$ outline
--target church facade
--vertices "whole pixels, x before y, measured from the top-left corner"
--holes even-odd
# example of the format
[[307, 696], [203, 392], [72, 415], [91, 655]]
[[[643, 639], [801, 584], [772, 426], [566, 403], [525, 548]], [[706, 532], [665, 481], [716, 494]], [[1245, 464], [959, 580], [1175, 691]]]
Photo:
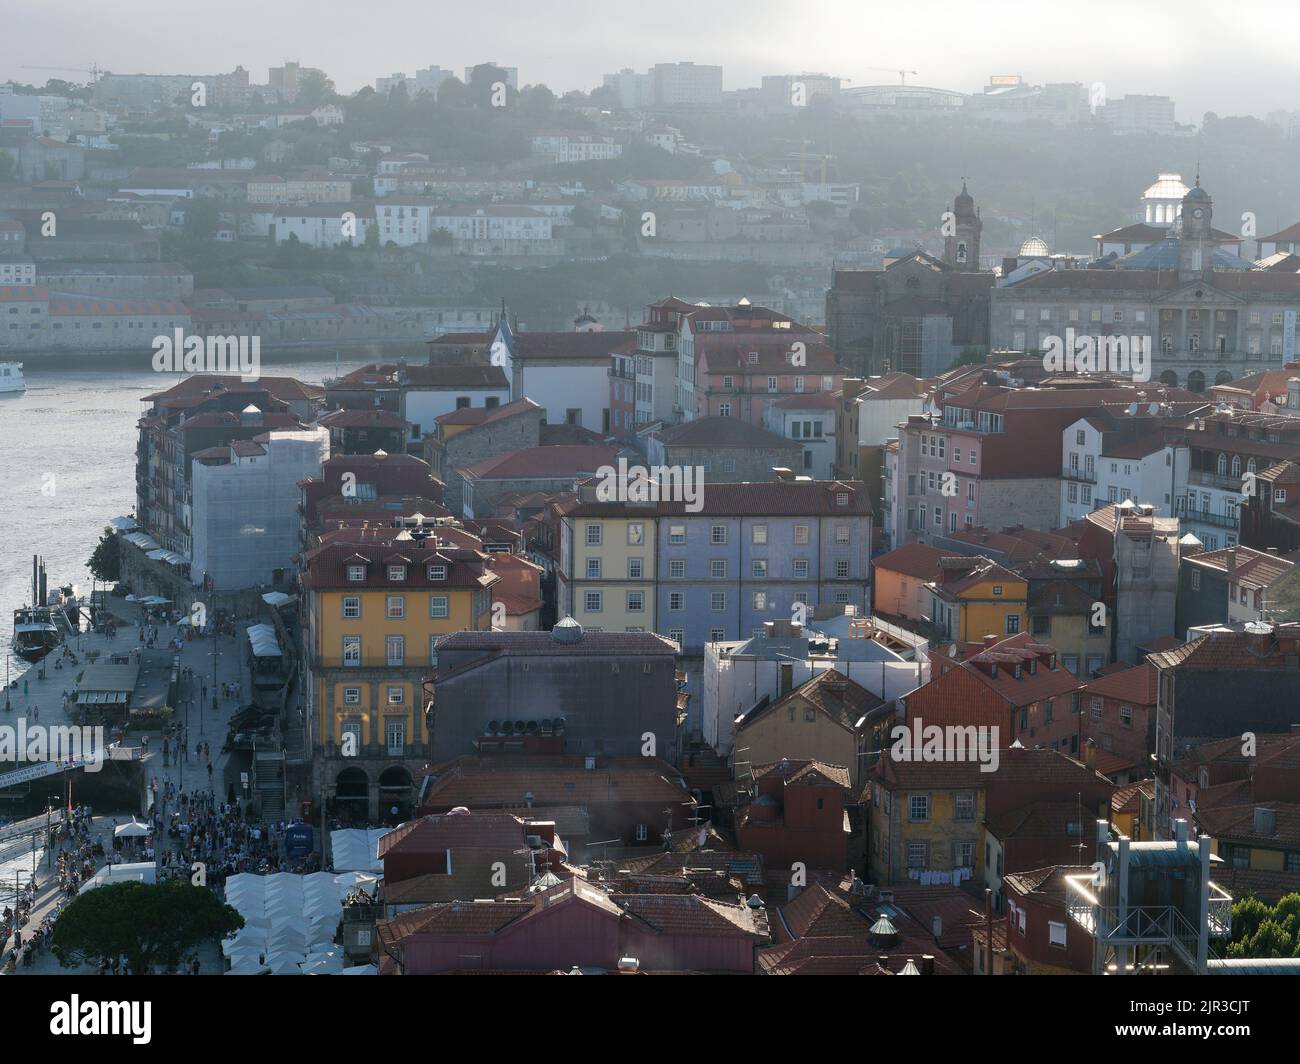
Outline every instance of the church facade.
[[868, 376], [900, 371], [922, 378], [944, 372], [965, 349], [987, 350], [989, 297], [995, 275], [979, 270], [982, 221], [964, 183], [961, 192], [943, 218], [944, 254], [941, 259], [918, 249], [887, 257], [884, 269], [836, 271], [827, 298], [826, 318], [830, 345], [853, 375]]

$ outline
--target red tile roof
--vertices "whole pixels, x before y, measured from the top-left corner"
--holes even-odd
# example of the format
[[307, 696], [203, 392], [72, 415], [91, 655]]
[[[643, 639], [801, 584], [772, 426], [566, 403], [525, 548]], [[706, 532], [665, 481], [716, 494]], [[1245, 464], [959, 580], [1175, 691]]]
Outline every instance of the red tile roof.
[[585, 474], [591, 475], [604, 466], [613, 466], [621, 448], [614, 445], [565, 445], [527, 448], [496, 456], [463, 468], [460, 473], [467, 480], [564, 479]]
[[943, 551], [918, 542], [899, 547], [872, 560], [873, 568], [883, 569], [927, 581], [935, 579], [937, 572], [939, 560], [948, 555]]
[[1137, 666], [1102, 676], [1087, 682], [1082, 693], [1083, 697], [1098, 696], [1126, 703], [1150, 706], [1156, 705], [1158, 689], [1158, 671], [1150, 664], [1145, 662]]

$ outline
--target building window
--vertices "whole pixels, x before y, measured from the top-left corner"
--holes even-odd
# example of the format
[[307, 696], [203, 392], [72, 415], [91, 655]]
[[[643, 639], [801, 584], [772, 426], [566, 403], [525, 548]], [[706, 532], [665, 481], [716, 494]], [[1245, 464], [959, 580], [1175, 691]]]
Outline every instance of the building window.
[[766, 579], [768, 575], [768, 562], [764, 559], [753, 559], [751, 566], [752, 577], [760, 579]]
[[390, 721], [386, 723], [387, 751], [390, 756], [401, 756], [405, 746], [405, 721]]
[[841, 545], [849, 544], [851, 541], [851, 528], [847, 525], [836, 525], [835, 530], [835, 543]]
[[584, 596], [584, 602], [586, 613], [602, 612], [602, 593], [598, 591], [587, 591]]
[[390, 582], [403, 582], [406, 578], [406, 565], [390, 565], [387, 569], [388, 578]]
[[343, 651], [342, 658], [345, 666], [353, 666], [360, 665], [362, 644], [360, 636], [343, 636]]
[[595, 522], [591, 522], [586, 525], [585, 534], [585, 541], [588, 546], [598, 546], [602, 544], [602, 525]]
[[756, 611], [766, 611], [767, 607], [767, 593], [764, 591], [755, 591], [752, 596], [753, 609]]
[[627, 611], [632, 612], [644, 612], [644, 591], [629, 591], [626, 594]]
[[353, 596], [343, 597], [342, 604], [342, 616], [346, 619], [355, 619], [361, 617], [361, 601], [360, 597]]
[[809, 574], [809, 563], [807, 559], [795, 559], [793, 563], [793, 576], [800, 579], [806, 579]]
[[447, 566], [443, 565], [429, 565], [427, 571], [428, 579], [432, 581], [444, 581], [447, 577]]
[[1133, 711], [1131, 705], [1121, 705], [1119, 708], [1119, 719], [1121, 727], [1131, 728], [1133, 721]]
[[430, 617], [433, 619], [447, 619], [449, 616], [449, 596], [445, 595], [430, 595]]
[[685, 526], [678, 525], [676, 526], [670, 526], [669, 539], [670, 544], [679, 545], [685, 544], [687, 535]]
[[668, 633], [668, 638], [674, 641], [680, 645], [684, 643], [684, 628], [669, 628]]
[[928, 795], [912, 795], [909, 799], [909, 819], [913, 821], [929, 821], [929, 799]]
[[727, 563], [726, 559], [714, 559], [710, 561], [710, 577], [716, 579], [721, 579], [726, 577], [727, 573]]
[[685, 559], [671, 559], [669, 563], [669, 578], [680, 579], [686, 577], [686, 564]]
[[586, 573], [587, 579], [600, 579], [602, 574], [602, 560], [599, 558], [588, 558], [586, 564]]
[[404, 637], [399, 635], [390, 635], [385, 638], [385, 649], [386, 665], [391, 666], [404, 666]]
[[649, 833], [648, 825], [641, 823], [636, 826], [635, 834], [636, 841], [641, 842], [647, 841]]
[[718, 627], [710, 628], [710, 634], [709, 638], [711, 642], [719, 642], [725, 639], [725, 629]]
[[710, 533], [710, 542], [714, 545], [724, 545], [728, 542], [727, 535], [727, 527], [724, 525], [712, 525]]
[[907, 845], [907, 868], [923, 869], [927, 867], [928, 861], [928, 843], [921, 841], [909, 841]]
[[719, 612], [726, 609], [726, 593], [722, 591], [715, 591], [710, 593], [710, 609], [714, 612]]
[[630, 558], [627, 560], [628, 570], [628, 579], [641, 579], [643, 574], [643, 560], [640, 558]]
[[768, 541], [768, 529], [766, 524], [759, 525], [752, 526], [752, 543], [755, 545], [766, 545]]
[[1006, 617], [1005, 631], [1007, 635], [1012, 635], [1017, 634], [1020, 630], [1020, 614], [1008, 614]]
[[794, 543], [797, 545], [806, 545], [809, 543], [810, 529], [809, 525], [796, 524], [794, 527]]
[[388, 705], [404, 705], [405, 701], [405, 688], [397, 685], [391, 685], [386, 687], [386, 700]]
[[348, 580], [354, 582], [364, 581], [366, 577], [366, 567], [363, 565], [350, 565], [347, 570]]
[[681, 592], [670, 592], [668, 601], [670, 610], [675, 611], [681, 611], [684, 607], [684, 594]]
[[404, 596], [386, 596], [386, 619], [391, 620], [396, 620], [403, 619], [405, 614], [405, 601]]
[[345, 687], [343, 690], [343, 700], [344, 704], [353, 705], [361, 704], [361, 689], [358, 687]]
[[841, 559], [835, 562], [835, 574], [837, 579], [847, 579], [850, 575], [850, 561]]
[[961, 792], [955, 795], [954, 804], [954, 819], [965, 821], [974, 821], [976, 813], [976, 795], [972, 792]]
[[1065, 949], [1067, 944], [1067, 932], [1065, 923], [1054, 921], [1048, 921], [1049, 937], [1049, 946]]

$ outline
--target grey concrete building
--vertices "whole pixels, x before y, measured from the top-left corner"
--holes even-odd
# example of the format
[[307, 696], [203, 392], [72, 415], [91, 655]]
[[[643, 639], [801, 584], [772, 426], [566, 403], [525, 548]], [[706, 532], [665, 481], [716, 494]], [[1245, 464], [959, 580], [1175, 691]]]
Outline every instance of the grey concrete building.
[[800, 443], [734, 417], [715, 416], [702, 418], [657, 430], [647, 439], [647, 458], [650, 465], [694, 467], [702, 470], [705, 483], [733, 483], [771, 480], [773, 468], [784, 468], [803, 473], [803, 448]]
[[620, 756], [655, 756], [675, 765], [678, 751], [676, 644], [654, 633], [588, 632], [568, 617], [551, 632], [463, 631], [442, 637], [437, 644], [435, 669], [424, 696], [432, 706], [429, 725], [431, 761], [436, 762], [482, 750]]
[[432, 432], [423, 440], [424, 454], [434, 477], [445, 484], [444, 503], [455, 515], [463, 512], [464, 495], [461, 469], [512, 452], [540, 445], [545, 412], [538, 404], [526, 397], [505, 404], [489, 407], [464, 407], [436, 417]]

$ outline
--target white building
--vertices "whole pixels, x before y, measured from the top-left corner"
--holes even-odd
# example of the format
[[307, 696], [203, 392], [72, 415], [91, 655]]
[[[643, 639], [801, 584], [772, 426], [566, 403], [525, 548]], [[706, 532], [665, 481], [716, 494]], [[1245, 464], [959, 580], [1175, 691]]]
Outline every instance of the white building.
[[308, 205], [280, 208], [273, 214], [272, 223], [275, 244], [285, 243], [292, 236], [302, 243], [312, 247], [327, 248], [341, 244], [359, 246], [364, 244], [368, 230], [375, 224], [375, 208], [369, 205], [353, 204], [336, 205]]
[[698, 65], [692, 62], [658, 63], [650, 71], [655, 105], [660, 107], [714, 105], [720, 104], [722, 99], [722, 67], [715, 65]]
[[531, 137], [531, 151], [534, 156], [545, 158], [557, 164], [597, 161], [616, 158], [622, 155], [622, 146], [609, 137], [597, 134], [545, 131]]
[[794, 472], [821, 480], [833, 480], [836, 455], [836, 409], [840, 402], [831, 392], [817, 392], [787, 397], [773, 402], [765, 411], [764, 422], [767, 429], [799, 444], [803, 450], [802, 465]]
[[379, 232], [379, 244], [384, 247], [391, 243], [399, 247], [428, 243], [433, 229], [437, 227], [433, 220], [435, 205], [432, 201], [393, 197], [386, 197], [383, 203], [375, 206], [375, 219]]
[[604, 87], [613, 89], [618, 95], [620, 106], [626, 110], [638, 110], [652, 105], [654, 101], [654, 92], [651, 74], [639, 74], [629, 68], [625, 68], [617, 73], [604, 75], [602, 81]]
[[1097, 118], [1119, 134], [1172, 134], [1175, 129], [1175, 112], [1174, 101], [1166, 96], [1144, 95], [1128, 95], [1106, 102], [1097, 109]]
[[1150, 414], [1149, 408], [1143, 406], [1130, 415], [1111, 417], [1100, 415], [1081, 418], [1063, 429], [1060, 527], [1080, 519], [1098, 506], [1126, 501], [1151, 504], [1157, 517], [1172, 517], [1177, 515], [1179, 502], [1187, 482], [1190, 454], [1188, 448], [1166, 441], [1162, 420]]
[[278, 584], [290, 578], [295, 571], [295, 557], [301, 549], [298, 482], [320, 476], [322, 464], [329, 456], [329, 431], [321, 426], [303, 430], [273, 430], [254, 438], [197, 452], [194, 456], [192, 479], [193, 505], [193, 551], [191, 570], [193, 585], [200, 586], [207, 574], [218, 591]]
[[929, 681], [928, 644], [916, 635], [873, 618], [854, 618], [846, 615], [809, 623], [806, 627], [785, 622], [768, 622], [763, 635], [741, 641], [706, 642], [701, 687], [701, 729], [703, 739], [721, 754], [732, 755], [735, 742], [734, 720], [765, 696], [775, 700], [822, 672], [833, 669], [888, 702]]

